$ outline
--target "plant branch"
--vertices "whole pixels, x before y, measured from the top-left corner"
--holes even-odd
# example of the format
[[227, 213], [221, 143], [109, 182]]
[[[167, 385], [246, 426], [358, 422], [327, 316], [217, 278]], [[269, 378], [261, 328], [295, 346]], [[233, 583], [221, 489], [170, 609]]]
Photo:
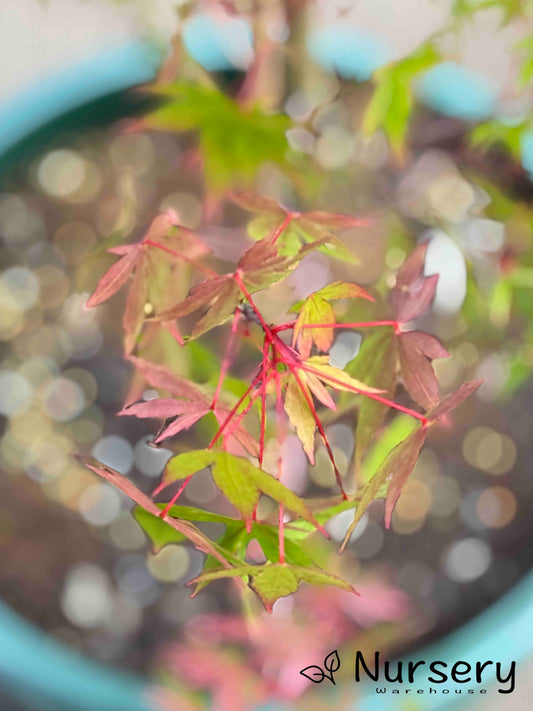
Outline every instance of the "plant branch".
[[211, 410], [215, 409], [222, 385], [231, 363], [232, 359], [232, 351], [237, 331], [238, 323], [241, 313], [238, 307], [235, 311], [234, 318], [232, 324], [230, 336], [228, 340], [219, 378], [210, 408]]
[[[276, 368], [276, 362], [274, 359], [274, 372], [276, 391], [276, 417], [277, 437], [278, 451], [277, 474], [278, 481], [281, 479], [283, 461], [282, 456], [282, 449], [284, 440], [286, 435], [286, 431], [283, 422], [283, 408], [282, 391], [280, 375]], [[284, 527], [284, 509], [283, 504], [279, 503], [278, 524], [279, 558], [280, 565], [285, 562]]]
[[251, 295], [246, 288], [242, 280], [240, 270], [238, 270], [234, 273], [233, 277], [239, 288], [248, 301], [254, 312], [265, 334], [265, 336], [271, 343], [273, 340], [273, 335], [271, 330], [264, 320], [262, 315], [256, 306]]
[[297, 216], [297, 213], [288, 212], [286, 215], [284, 220], [282, 224], [277, 228], [272, 236], [272, 244], [276, 243], [278, 239], [288, 226], [293, 218]]
[[262, 376], [262, 369], [258, 374], [230, 412], [227, 417], [224, 421], [208, 446], [207, 449], [211, 449], [225, 430], [229, 423], [236, 413], [238, 409], [247, 397], [248, 397], [255, 386], [258, 383]]

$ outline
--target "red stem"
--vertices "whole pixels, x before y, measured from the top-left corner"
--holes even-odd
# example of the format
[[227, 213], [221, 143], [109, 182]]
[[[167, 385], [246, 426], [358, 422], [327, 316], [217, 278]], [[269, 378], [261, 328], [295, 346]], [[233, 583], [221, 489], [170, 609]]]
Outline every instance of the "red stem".
[[211, 449], [222, 434], [240, 406], [249, 395], [250, 393], [262, 376], [262, 371], [260, 371], [253, 381], [239, 400], [228, 415], [226, 419], [220, 427], [211, 442], [206, 449]]
[[[361, 322], [343, 323], [334, 323], [312, 324], [304, 324], [301, 328], [362, 328], [369, 327], [390, 326], [396, 329], [400, 326], [397, 321], [389, 320], [384, 320], [382, 321]], [[272, 332], [276, 333], [294, 328], [296, 321], [292, 321], [272, 328]]]
[[[235, 425], [237, 426], [248, 413], [253, 405], [257, 398], [261, 394], [261, 390], [259, 389], [254, 393], [252, 394], [248, 403], [244, 409], [236, 417], [236, 421]], [[268, 373], [266, 381], [266, 385], [270, 381], [273, 376], [271, 373]]]
[[272, 244], [275, 244], [278, 239], [296, 215], [290, 212], [286, 214], [286, 215], [284, 220], [282, 224], [277, 228], [272, 237]]
[[[276, 389], [276, 414], [277, 436], [278, 448], [279, 452], [277, 466], [277, 479], [281, 479], [283, 459], [282, 450], [283, 444], [286, 434], [286, 429], [283, 425], [283, 405], [281, 384], [280, 375], [276, 368], [275, 360], [274, 363], [274, 373]], [[284, 529], [284, 507], [281, 502], [279, 505], [278, 522], [279, 561], [280, 565], [285, 562]]]
[[192, 478], [193, 475], [191, 475], [186, 478], [181, 486], [176, 493], [169, 502], [160, 513], [160, 517], [164, 518], [175, 503], [186, 487]]
[[232, 350], [236, 335], [238, 322], [241, 315], [240, 310], [236, 308], [231, 329], [230, 337], [227, 344], [225, 353], [221, 368], [221, 371], [211, 405], [211, 410], [215, 409], [222, 385], [231, 363], [232, 359]]
[[262, 373], [261, 388], [261, 407], [260, 430], [259, 452], [259, 456], [258, 460], [260, 469], [262, 468], [264, 453], [265, 441], [266, 419], [266, 386], [267, 376], [268, 354], [268, 350], [270, 345], [266, 338], [265, 339], [263, 349]]
[[246, 288], [242, 280], [240, 270], [238, 270], [234, 273], [233, 277], [238, 286], [248, 301], [260, 323], [264, 331], [265, 335], [269, 342], [273, 342], [273, 335], [271, 330], [264, 320], [261, 314], [254, 303], [250, 294]]

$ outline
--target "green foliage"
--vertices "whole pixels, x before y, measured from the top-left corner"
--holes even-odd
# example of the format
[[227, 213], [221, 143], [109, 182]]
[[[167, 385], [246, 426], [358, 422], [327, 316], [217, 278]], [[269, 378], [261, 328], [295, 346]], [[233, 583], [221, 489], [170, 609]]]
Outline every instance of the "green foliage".
[[314, 585], [328, 585], [335, 586], [350, 592], [355, 592], [350, 584], [336, 576], [316, 568], [308, 568], [296, 566], [287, 566], [279, 563], [260, 566], [243, 565], [229, 570], [221, 569], [211, 570], [200, 575], [190, 583], [197, 585], [194, 595], [198, 592], [198, 584], [203, 587], [207, 584], [221, 579], [238, 577], [249, 584], [262, 601], [267, 611], [271, 612], [273, 604], [276, 600], [296, 592], [301, 582], [305, 582]]
[[318, 524], [301, 499], [272, 476], [255, 466], [248, 460], [225, 451], [199, 450], [179, 455], [170, 459], [163, 474], [167, 482], [186, 479], [207, 466], [212, 466], [212, 474], [217, 487], [242, 515], [246, 522], [251, 526], [251, 518], [262, 492], [311, 523], [318, 526]]
[[501, 16], [501, 25], [505, 26], [510, 20], [523, 15], [526, 2], [523, 0], [453, 0], [451, 8], [452, 15], [459, 20], [470, 20], [479, 12], [486, 10], [500, 10]]
[[207, 188], [218, 193], [230, 187], [246, 187], [251, 184], [260, 166], [267, 161], [285, 165], [288, 148], [285, 132], [291, 126], [288, 117], [281, 115], [265, 115], [258, 107], [244, 108], [213, 87], [188, 84], [180, 82], [164, 88], [154, 88], [153, 92], [165, 100], [164, 104], [155, 110], [144, 119], [144, 125], [149, 129], [180, 132], [187, 131], [198, 131]]
[[432, 44], [426, 44], [418, 49], [412, 54], [379, 70], [376, 75], [376, 86], [364, 117], [363, 130], [370, 135], [374, 133], [380, 128], [385, 132], [392, 149], [399, 158], [404, 158], [405, 141], [411, 116], [414, 106], [414, 97], [413, 92], [414, 82], [419, 75], [438, 62], [440, 58], [439, 54]]
[[[393, 398], [396, 384], [395, 366], [397, 361], [397, 344], [391, 329], [378, 329], [364, 340], [357, 356], [347, 367], [347, 373], [384, 392], [389, 398]], [[358, 413], [357, 423], [355, 435], [355, 468], [359, 469], [368, 446], [375, 434], [381, 426], [388, 410], [387, 406], [375, 400], [365, 399], [362, 403]]]
[[493, 145], [499, 145], [505, 147], [515, 159], [520, 159], [521, 155], [521, 142], [523, 134], [530, 129], [528, 121], [522, 121], [512, 124], [504, 123], [500, 121], [491, 121], [478, 125], [471, 133], [471, 143], [474, 148], [479, 148], [484, 150]]
[[[187, 538], [180, 532], [175, 530], [171, 527], [160, 517], [147, 512], [144, 508], [138, 506], [134, 511], [134, 517], [152, 542], [154, 552], [158, 552], [164, 547], [169, 544], [183, 542]], [[187, 520], [184, 516], [180, 517]]]
[[259, 214], [248, 223], [248, 235], [255, 240], [262, 240], [275, 234], [279, 254], [294, 255], [302, 245], [324, 242], [319, 248], [323, 253], [351, 264], [358, 264], [358, 259], [341, 240], [334, 235], [338, 231], [367, 224], [367, 221], [347, 215], [316, 211], [305, 213], [288, 211], [273, 199], [259, 197], [250, 193], [239, 193], [232, 195], [235, 202], [246, 210]]

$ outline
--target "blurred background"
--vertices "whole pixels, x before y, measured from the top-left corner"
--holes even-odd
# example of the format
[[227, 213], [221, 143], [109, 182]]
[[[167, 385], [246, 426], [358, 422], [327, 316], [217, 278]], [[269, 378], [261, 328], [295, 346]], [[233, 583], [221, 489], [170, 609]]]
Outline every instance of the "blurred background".
[[[334, 697], [324, 697], [297, 673], [332, 650], [379, 649], [400, 656], [445, 639], [498, 601], [502, 620], [512, 621], [517, 603], [505, 595], [522, 584], [524, 612], [530, 588], [533, 482], [529, 468], [532, 453], [533, 279], [532, 211], [533, 135], [530, 125], [533, 44], [530, 6], [519, 0], [497, 2], [381, 0], [295, 2], [202, 2], [78, 0], [5, 0], [0, 9], [0, 261], [0, 412], [2, 416], [0, 530], [4, 561], [0, 574], [0, 635], [10, 642], [0, 654], [1, 709], [126, 709], [170, 709], [341, 708], [358, 708], [349, 668]], [[336, 592], [306, 589], [276, 604], [272, 618], [257, 614], [258, 635], [251, 636], [231, 587], [217, 584], [191, 601], [184, 583], [202, 570], [202, 554], [186, 546], [170, 545], [155, 554], [130, 512], [131, 502], [75, 463], [72, 454], [86, 452], [127, 475], [144, 491], [152, 491], [171, 452], [194, 447], [202, 435], [183, 434], [166, 450], [148, 446], [154, 432], [145, 421], [114, 417], [136, 385], [116, 325], [123, 311], [124, 295], [92, 311], [84, 303], [113, 259], [105, 250], [114, 243], [138, 241], [159, 209], [175, 208], [182, 224], [204, 237], [224, 270], [250, 241], [245, 212], [223, 201], [223, 190], [234, 187], [231, 168], [250, 172], [255, 189], [290, 206], [371, 216], [372, 226], [344, 232], [343, 239], [361, 263], [353, 265], [313, 253], [285, 283], [257, 300], [269, 320], [278, 319], [287, 304], [337, 278], [369, 285], [393, 285], [395, 271], [420, 240], [430, 240], [425, 273], [440, 273], [435, 303], [419, 326], [442, 339], [453, 357], [435, 362], [443, 393], [474, 377], [486, 379], [480, 391], [431, 436], [385, 532], [381, 504], [374, 504], [354, 532], [340, 570], [363, 594], [354, 600]], [[209, 124], [172, 128], [161, 117], [159, 100], [132, 86], [172, 80], [177, 73], [211, 85], [231, 98], [257, 100], [265, 113], [285, 113], [281, 157], [266, 150], [234, 159], [231, 142], [212, 158], [198, 155], [197, 129], [209, 136]], [[335, 490], [335, 478], [323, 451], [310, 468], [296, 438], [289, 437], [284, 451], [287, 483], [300, 494], [325, 495]], [[221, 365], [201, 343], [183, 350], [169, 337], [152, 344], [152, 352], [200, 383], [208, 381]], [[341, 419], [327, 428], [343, 473], [348, 475], [354, 446], [353, 423]], [[339, 334], [331, 353], [340, 368], [357, 358], [363, 333]], [[187, 488], [187, 503], [210, 506], [218, 494], [209, 479], [199, 477]], [[529, 685], [524, 675], [514, 695], [485, 702], [510, 709], [526, 708]], [[84, 697], [75, 679], [95, 680], [107, 674], [101, 697]], [[64, 678], [30, 660], [47, 654], [64, 666]], [[341, 541], [350, 518], [341, 515], [328, 525], [333, 539]], [[222, 354], [225, 333], [216, 330], [207, 342]], [[485, 658], [497, 658], [487, 623]], [[386, 432], [396, 437], [405, 424], [399, 417]], [[245, 355], [234, 374], [252, 368]], [[524, 670], [530, 648], [520, 650]]]

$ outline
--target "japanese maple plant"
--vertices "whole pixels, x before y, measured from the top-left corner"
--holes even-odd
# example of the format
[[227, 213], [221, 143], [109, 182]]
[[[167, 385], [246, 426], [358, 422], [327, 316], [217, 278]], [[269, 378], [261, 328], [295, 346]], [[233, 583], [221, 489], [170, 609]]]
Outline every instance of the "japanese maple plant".
[[[118, 415], [162, 422], [153, 436], [153, 446], [168, 441], [213, 415], [218, 426], [203, 448], [179, 453], [168, 460], [152, 498], [133, 485], [126, 477], [90, 457], [79, 457], [86, 466], [127, 494], [137, 505], [133, 514], [155, 544], [186, 540], [206, 555], [202, 572], [191, 581], [194, 595], [211, 582], [228, 577], [256, 592], [268, 611], [277, 599], [295, 592], [301, 583], [328, 585], [355, 592], [352, 584], [314, 562], [312, 552], [301, 543], [316, 530], [327, 538], [326, 523], [342, 511], [354, 511], [341, 550], [345, 546], [364, 511], [375, 498], [385, 498], [385, 524], [389, 528], [394, 507], [424, 445], [428, 432], [478, 387], [481, 381], [469, 382], [442, 399], [431, 360], [449, 356], [436, 337], [412, 328], [412, 323], [431, 305], [439, 276], [423, 274], [426, 244], [419, 245], [401, 266], [388, 296], [347, 281], [335, 281], [286, 308], [295, 318], [279, 323], [267, 323], [253, 296], [288, 278], [307, 255], [316, 250], [339, 256], [344, 248], [337, 233], [356, 225], [365, 230], [365, 221], [346, 215], [317, 212], [300, 213], [286, 210], [273, 199], [233, 191], [228, 197], [240, 207], [264, 216], [265, 235], [246, 249], [230, 272], [221, 274], [213, 270], [211, 251], [202, 239], [179, 224], [177, 215], [169, 210], [156, 216], [141, 242], [109, 249], [119, 258], [102, 277], [86, 306], [103, 304], [128, 282], [129, 289], [123, 321], [125, 357], [129, 359], [144, 382], [160, 394], [153, 399], [128, 401]], [[142, 350], [146, 334], [165, 328], [184, 349], [213, 329], [225, 329], [227, 341], [216, 386], [211, 389], [160, 363], [149, 361]], [[324, 447], [336, 477], [338, 494], [327, 498], [303, 499], [283, 483], [283, 441], [294, 430], [310, 463], [314, 464], [316, 447]], [[367, 450], [391, 409], [411, 417], [416, 426], [390, 452], [367, 482], [357, 477]], [[353, 480], [340, 474], [324, 423], [329, 414], [357, 410]], [[194, 475], [208, 467], [216, 486], [232, 506], [235, 516], [179, 504], [179, 500]], [[340, 329], [361, 331], [365, 336], [361, 350], [343, 370], [329, 363], [329, 352]], [[249, 341], [258, 357], [244, 389], [226, 388], [228, 374], [242, 344]], [[337, 319], [338, 305], [348, 301], [367, 302], [373, 315], [369, 320], [344, 322]], [[273, 474], [265, 470], [265, 448], [271, 439], [278, 448], [277, 471]], [[195, 524], [208, 521], [225, 524], [224, 533], [213, 541]], [[262, 547], [265, 563], [250, 562], [246, 549], [253, 539]], [[400, 385], [413, 401], [407, 406], [395, 400]], [[277, 510], [259, 505], [263, 496], [274, 502]]]

